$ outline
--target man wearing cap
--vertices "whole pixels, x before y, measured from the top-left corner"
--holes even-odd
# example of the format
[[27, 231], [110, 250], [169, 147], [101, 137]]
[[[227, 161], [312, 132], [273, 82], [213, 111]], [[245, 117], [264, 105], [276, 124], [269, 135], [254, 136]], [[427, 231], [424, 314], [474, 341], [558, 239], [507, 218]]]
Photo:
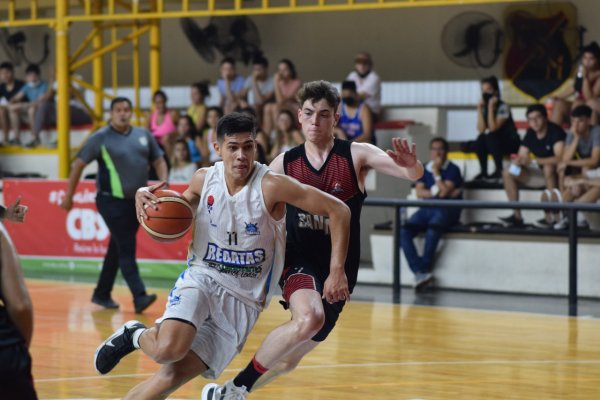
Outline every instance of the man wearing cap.
[[381, 110], [381, 81], [379, 76], [373, 69], [373, 62], [370, 54], [361, 50], [355, 57], [355, 69], [347, 76], [346, 81], [355, 81], [359, 98], [364, 101], [371, 111], [373, 116], [373, 121], [377, 121]]

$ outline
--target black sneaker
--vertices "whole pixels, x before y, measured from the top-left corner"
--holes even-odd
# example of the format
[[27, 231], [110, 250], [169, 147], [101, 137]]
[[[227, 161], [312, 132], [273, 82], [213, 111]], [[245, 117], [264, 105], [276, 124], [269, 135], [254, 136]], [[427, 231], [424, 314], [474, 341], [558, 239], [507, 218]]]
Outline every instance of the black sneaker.
[[541, 218], [533, 223], [534, 226], [541, 229], [552, 229], [554, 225], [554, 223], [550, 223], [545, 219], [547, 218]]
[[117, 303], [111, 298], [110, 297], [105, 299], [97, 296], [93, 295], [91, 299], [92, 303], [93, 303], [108, 309], [117, 309], [119, 308], [119, 304]]
[[518, 218], [513, 214], [509, 215], [511, 216], [505, 217], [499, 217], [499, 218], [503, 223], [506, 227], [522, 227], [524, 226], [524, 222], [522, 218]]
[[97, 348], [94, 358], [94, 366], [98, 373], [102, 374], [106, 374], [112, 370], [119, 362], [124, 357], [135, 350], [133, 343], [133, 333], [138, 329], [143, 329], [147, 327], [135, 319], [127, 322]]
[[155, 302], [157, 298], [157, 294], [152, 294], [148, 295], [143, 295], [134, 299], [134, 305], [136, 314], [137, 313], [141, 313], [147, 308], [154, 302]]
[[492, 174], [486, 177], [484, 177], [484, 181], [491, 183], [498, 183], [502, 181], [502, 173], [499, 171], [497, 171]]
[[488, 178], [488, 174], [486, 173], [478, 173], [473, 179], [473, 181], [482, 181]]

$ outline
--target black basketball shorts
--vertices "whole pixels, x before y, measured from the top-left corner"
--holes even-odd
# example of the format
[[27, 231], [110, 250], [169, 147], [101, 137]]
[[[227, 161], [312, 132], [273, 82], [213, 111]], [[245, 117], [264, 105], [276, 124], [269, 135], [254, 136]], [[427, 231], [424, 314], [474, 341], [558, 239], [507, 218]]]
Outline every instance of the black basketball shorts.
[[[284, 301], [281, 302], [285, 309], [288, 309], [288, 303], [291, 296], [294, 292], [300, 289], [309, 289], [317, 291], [322, 297], [323, 291], [324, 279], [312, 269], [308, 267], [293, 266], [284, 268], [279, 284], [282, 289]], [[320, 342], [324, 341], [335, 326], [345, 304], [345, 301], [341, 301], [331, 304], [323, 299], [323, 305], [325, 317], [325, 321], [323, 326], [319, 332], [312, 338], [313, 341]]]

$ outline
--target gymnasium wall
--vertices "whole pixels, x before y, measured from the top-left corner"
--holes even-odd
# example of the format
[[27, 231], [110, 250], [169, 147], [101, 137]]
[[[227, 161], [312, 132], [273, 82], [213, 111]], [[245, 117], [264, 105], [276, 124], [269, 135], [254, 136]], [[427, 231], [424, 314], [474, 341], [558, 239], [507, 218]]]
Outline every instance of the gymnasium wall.
[[[353, 56], [357, 50], [366, 49], [373, 54], [376, 69], [384, 81], [441, 80], [472, 80], [491, 74], [503, 75], [500, 61], [492, 69], [472, 69], [460, 67], [447, 59], [440, 46], [440, 36], [445, 23], [458, 14], [468, 11], [478, 11], [486, 13], [501, 21], [504, 11], [510, 3], [473, 6], [424, 7], [420, 8], [351, 12], [332, 12], [259, 16], [252, 17], [259, 28], [265, 53], [274, 65], [277, 60], [286, 57], [295, 61], [302, 80], [325, 79], [335, 81], [342, 80], [353, 65]], [[162, 35], [162, 80], [164, 85], [172, 86], [183, 85], [202, 78], [208, 78], [214, 81], [218, 76], [218, 63], [208, 65], [196, 54], [183, 35], [178, 20], [164, 20]], [[600, 1], [573, 0], [578, 12], [579, 23], [587, 28], [586, 41], [600, 40], [600, 26], [595, 22], [600, 12]], [[27, 52], [35, 58], [40, 52], [44, 28], [23, 28], [28, 34]], [[119, 63], [119, 84], [124, 86], [131, 85], [130, 62], [124, 60]], [[89, 24], [77, 24], [73, 26], [74, 37], [82, 38], [89, 30]], [[147, 84], [148, 72], [146, 67], [142, 72], [142, 83]], [[540, 9], [548, 8], [548, 1], [538, 1]], [[195, 19], [201, 26], [205, 26], [209, 19]], [[0, 46], [0, 59], [5, 59], [3, 51]], [[89, 69], [83, 69], [83, 76], [89, 75]], [[110, 86], [110, 77], [107, 72], [106, 84]], [[247, 73], [249, 68], [240, 68], [242, 73]], [[74, 42], [70, 45], [75, 49], [79, 43]], [[47, 71], [51, 62], [47, 62], [44, 67]], [[128, 53], [127, 48], [122, 48], [123, 55]]]

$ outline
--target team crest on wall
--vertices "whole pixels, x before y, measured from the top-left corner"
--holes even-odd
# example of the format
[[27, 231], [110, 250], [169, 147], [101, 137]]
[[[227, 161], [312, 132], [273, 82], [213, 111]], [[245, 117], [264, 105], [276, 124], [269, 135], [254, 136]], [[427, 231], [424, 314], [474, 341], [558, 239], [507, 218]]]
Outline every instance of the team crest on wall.
[[559, 89], [571, 75], [576, 65], [579, 43], [579, 36], [577, 22], [577, 10], [573, 4], [566, 2], [538, 2], [538, 4], [515, 5], [507, 7], [504, 20], [508, 44], [506, 48], [504, 68], [506, 76], [520, 91], [536, 99], [540, 99]]

